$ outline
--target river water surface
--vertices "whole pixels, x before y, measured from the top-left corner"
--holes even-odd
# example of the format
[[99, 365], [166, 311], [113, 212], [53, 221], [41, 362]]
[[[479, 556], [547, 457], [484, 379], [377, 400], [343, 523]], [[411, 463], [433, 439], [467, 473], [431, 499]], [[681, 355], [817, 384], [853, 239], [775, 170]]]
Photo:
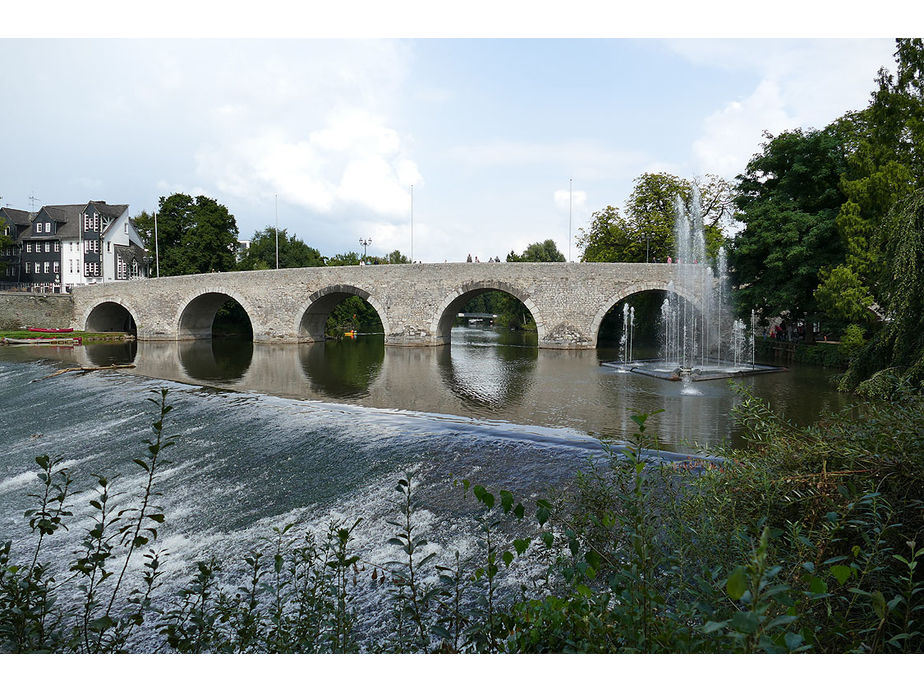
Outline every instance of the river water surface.
[[[71, 560], [78, 532], [86, 527], [94, 473], [117, 477], [116, 486], [129, 493], [141, 485], [141, 471], [130, 459], [142, 454], [153, 416], [151, 390], [170, 388], [167, 432], [178, 436], [160, 486], [166, 521], [160, 544], [169, 551], [166, 581], [185, 579], [195, 561], [209, 555], [232, 560], [271, 533], [271, 528], [292, 522], [305, 529], [361, 518], [355, 549], [366, 559], [381, 563], [393, 556], [387, 544], [395, 480], [409, 470], [417, 475], [423, 507], [417, 520], [438, 551], [472, 551], [466, 502], [450, 480], [463, 478], [528, 497], [565, 483], [603, 453], [600, 439], [627, 440], [636, 432], [630, 415], [664, 409], [649, 421], [661, 449], [679, 454], [737, 439], [740, 433], [730, 414], [737, 397], [724, 381], [697, 382], [695, 394], [681, 394], [680, 384], [612, 370], [601, 363], [616, 357], [605, 349], [583, 352], [539, 350], [520, 334], [455, 327], [451, 346], [433, 349], [385, 347], [379, 335], [337, 343], [274, 346], [232, 342], [138, 343], [73, 348], [5, 347], [0, 350], [0, 508], [1, 535], [26, 548], [29, 530], [23, 515], [37, 487], [34, 457], [43, 454], [62, 457], [75, 478], [75, 512], [69, 531], [48, 544], [55, 564], [61, 569]], [[810, 423], [824, 410], [837, 410], [847, 402], [829, 384], [830, 371], [796, 366], [788, 371], [752, 377], [753, 389], [783, 415], [799, 423]], [[46, 377], [64, 365], [102, 365], [129, 361], [135, 369]]]

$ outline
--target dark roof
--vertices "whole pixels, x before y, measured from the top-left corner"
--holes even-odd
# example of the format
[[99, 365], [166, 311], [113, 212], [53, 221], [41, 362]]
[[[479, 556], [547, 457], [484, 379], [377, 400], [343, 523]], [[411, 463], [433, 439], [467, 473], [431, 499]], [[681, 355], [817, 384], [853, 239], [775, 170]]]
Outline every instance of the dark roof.
[[119, 244], [114, 244], [114, 247], [116, 255], [122, 258], [126, 265], [130, 265], [133, 258], [138, 260], [142, 264], [147, 253], [143, 249], [133, 245], [126, 246]]
[[124, 211], [128, 209], [128, 205], [109, 205], [102, 201], [90, 201], [87, 206], [93, 205], [100, 214], [111, 217], [114, 219], [119, 217]]
[[65, 240], [79, 239], [79, 216], [84, 213], [88, 206], [92, 205], [101, 215], [116, 219], [128, 209], [128, 205], [109, 205], [101, 201], [91, 201], [85, 204], [71, 205], [49, 205], [43, 206], [39, 213], [45, 212], [57, 225], [56, 234], [52, 237], [42, 234], [35, 233], [34, 229], [30, 226], [28, 230], [22, 234], [20, 238], [26, 240], [44, 239]]
[[36, 217], [44, 213], [56, 223], [56, 233], [53, 237], [43, 233], [39, 234], [30, 226], [29, 230], [21, 235], [21, 240], [69, 240], [79, 238], [79, 217], [85, 208], [85, 204], [79, 205], [44, 205]]
[[25, 210], [21, 210], [5, 207], [0, 209], [14, 224], [25, 226], [31, 224], [31, 214]]

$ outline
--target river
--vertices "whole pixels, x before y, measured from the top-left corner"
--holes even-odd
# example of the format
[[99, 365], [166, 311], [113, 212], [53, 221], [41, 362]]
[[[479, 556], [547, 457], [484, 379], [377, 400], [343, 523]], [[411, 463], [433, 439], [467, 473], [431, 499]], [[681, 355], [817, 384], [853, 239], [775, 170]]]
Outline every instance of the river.
[[[631, 413], [665, 410], [650, 420], [662, 450], [683, 453], [741, 437], [729, 413], [738, 396], [722, 380], [696, 383], [697, 394], [681, 395], [679, 384], [613, 370], [601, 364], [615, 355], [605, 350], [581, 352], [540, 350], [516, 333], [456, 327], [451, 346], [430, 349], [385, 347], [380, 336], [307, 345], [255, 345], [248, 342], [133, 343], [72, 348], [5, 347], [0, 350], [0, 519], [5, 537], [25, 547], [29, 528], [23, 514], [37, 485], [35, 455], [61, 456], [74, 476], [74, 510], [69, 534], [57, 535], [48, 547], [59, 570], [70, 560], [76, 536], [87, 524], [94, 472], [117, 478], [116, 486], [129, 492], [141, 484], [141, 471], [130, 459], [141, 454], [153, 420], [151, 390], [170, 388], [167, 433], [178, 436], [167, 457], [173, 461], [159, 482], [166, 522], [159, 544], [170, 552], [165, 578], [169, 585], [183, 579], [206, 553], [230, 560], [272, 533], [270, 528], [292, 522], [307, 529], [362, 517], [355, 549], [366, 559], [381, 563], [394, 555], [384, 538], [390, 536], [394, 481], [408, 470], [417, 473], [423, 505], [417, 520], [437, 551], [473, 551], [465, 500], [450, 479], [464, 478], [529, 497], [565, 483], [603, 454], [600, 439], [627, 440], [635, 433]], [[752, 377], [753, 390], [786, 417], [800, 423], [812, 422], [822, 410], [841, 408], [847, 401], [829, 385], [830, 371], [795, 366], [788, 371]], [[44, 377], [63, 366], [118, 363], [133, 360], [135, 369]]]

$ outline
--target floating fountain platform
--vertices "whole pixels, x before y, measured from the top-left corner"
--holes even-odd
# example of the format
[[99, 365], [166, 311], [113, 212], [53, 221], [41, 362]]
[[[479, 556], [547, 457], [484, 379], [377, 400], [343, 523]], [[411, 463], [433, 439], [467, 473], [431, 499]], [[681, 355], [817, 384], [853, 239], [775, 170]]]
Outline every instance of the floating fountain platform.
[[729, 362], [714, 362], [690, 368], [682, 368], [679, 364], [656, 359], [644, 360], [603, 362], [602, 365], [624, 372], [636, 373], [665, 380], [683, 382], [713, 380], [757, 375], [765, 373], [782, 372], [787, 368], [762, 364], [736, 364]]

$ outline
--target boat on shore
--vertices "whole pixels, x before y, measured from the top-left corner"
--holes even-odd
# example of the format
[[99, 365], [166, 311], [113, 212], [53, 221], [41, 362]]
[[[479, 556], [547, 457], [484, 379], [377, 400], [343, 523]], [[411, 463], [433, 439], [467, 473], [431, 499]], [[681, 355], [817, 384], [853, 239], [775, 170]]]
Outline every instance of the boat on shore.
[[0, 339], [0, 344], [7, 345], [78, 345], [83, 342], [80, 337], [66, 337], [56, 338], [52, 337], [20, 338], [4, 337]]
[[68, 333], [73, 332], [73, 328], [48, 328], [28, 327], [27, 330], [31, 332], [48, 333]]

